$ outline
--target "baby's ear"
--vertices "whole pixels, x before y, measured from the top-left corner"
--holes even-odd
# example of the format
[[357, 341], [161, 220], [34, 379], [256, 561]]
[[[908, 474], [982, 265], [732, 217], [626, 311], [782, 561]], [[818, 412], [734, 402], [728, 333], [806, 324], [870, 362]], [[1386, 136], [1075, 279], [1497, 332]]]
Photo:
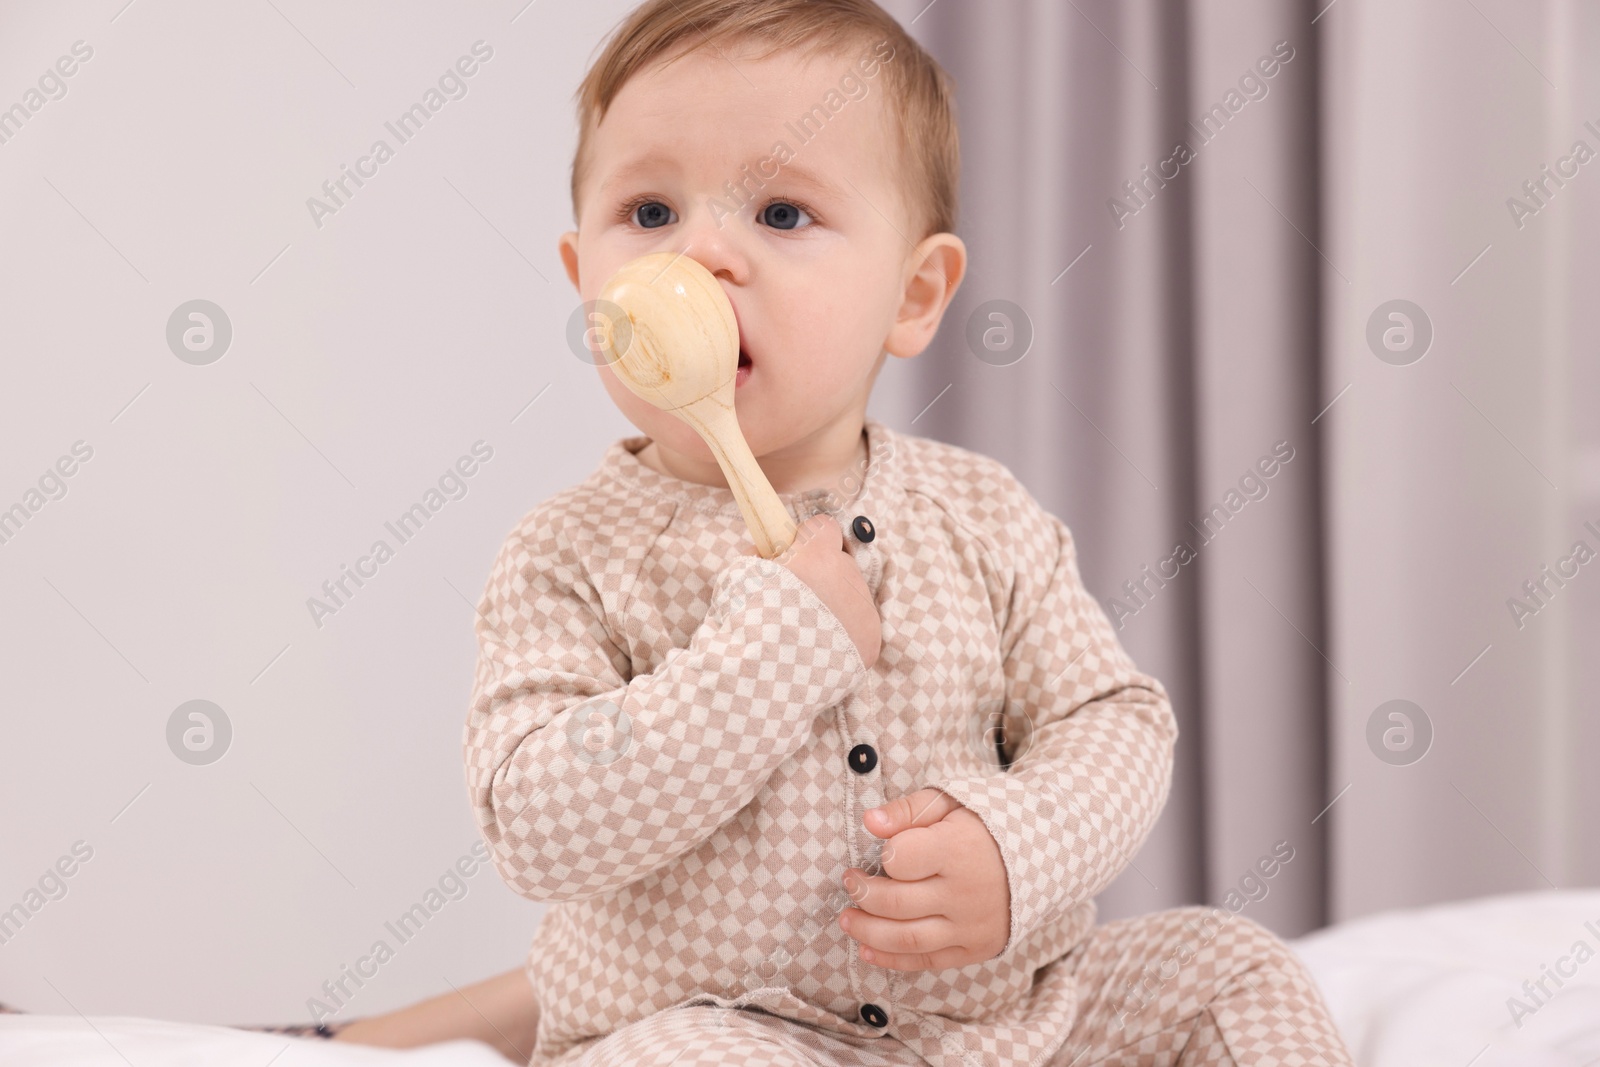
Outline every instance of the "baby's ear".
[[579, 281], [577, 242], [578, 235], [576, 231], [569, 231], [561, 236], [558, 240], [558, 252], [572, 285], [581, 292]]
[[883, 346], [892, 355], [902, 358], [911, 358], [921, 353], [931, 343], [941, 320], [964, 276], [967, 263], [966, 249], [960, 238], [951, 233], [938, 233], [925, 238], [908, 257], [902, 302], [896, 313], [896, 320]]

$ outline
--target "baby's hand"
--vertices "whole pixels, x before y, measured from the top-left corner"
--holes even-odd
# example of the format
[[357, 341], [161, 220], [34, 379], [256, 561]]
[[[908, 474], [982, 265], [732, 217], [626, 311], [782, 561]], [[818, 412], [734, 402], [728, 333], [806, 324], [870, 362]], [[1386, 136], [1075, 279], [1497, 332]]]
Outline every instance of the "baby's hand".
[[862, 944], [862, 961], [903, 971], [950, 969], [993, 958], [1004, 948], [1010, 930], [1010, 899], [1006, 868], [997, 843], [977, 815], [940, 790], [926, 787], [866, 813], [866, 829], [883, 839], [882, 866], [886, 876], [871, 876], [855, 867], [845, 873], [845, 888], [859, 907], [842, 909], [840, 927]]
[[826, 514], [813, 515], [799, 528], [794, 541], [776, 560], [802, 579], [839, 619], [854, 642], [865, 666], [869, 669], [874, 665], [881, 649], [881, 618], [859, 567], [843, 546], [843, 535], [836, 520]]

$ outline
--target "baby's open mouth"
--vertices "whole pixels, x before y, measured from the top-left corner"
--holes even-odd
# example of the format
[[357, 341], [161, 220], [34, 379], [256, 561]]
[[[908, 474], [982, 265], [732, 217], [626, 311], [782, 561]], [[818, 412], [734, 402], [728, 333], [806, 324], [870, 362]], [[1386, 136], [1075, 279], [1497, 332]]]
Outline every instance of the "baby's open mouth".
[[736, 388], [744, 383], [750, 375], [753, 364], [749, 356], [742, 347], [739, 351], [738, 367], [736, 372], [735, 383]]

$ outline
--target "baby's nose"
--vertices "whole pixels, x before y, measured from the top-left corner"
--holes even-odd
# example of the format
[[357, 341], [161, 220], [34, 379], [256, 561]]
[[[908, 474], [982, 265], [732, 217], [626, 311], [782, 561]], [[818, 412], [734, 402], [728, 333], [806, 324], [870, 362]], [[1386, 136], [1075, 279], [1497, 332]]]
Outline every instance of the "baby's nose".
[[709, 208], [704, 205], [691, 209], [678, 235], [683, 253], [694, 259], [725, 284], [742, 285], [748, 280], [750, 263], [748, 251], [743, 247], [744, 234], [739, 229], [736, 214], [720, 211], [714, 203]]

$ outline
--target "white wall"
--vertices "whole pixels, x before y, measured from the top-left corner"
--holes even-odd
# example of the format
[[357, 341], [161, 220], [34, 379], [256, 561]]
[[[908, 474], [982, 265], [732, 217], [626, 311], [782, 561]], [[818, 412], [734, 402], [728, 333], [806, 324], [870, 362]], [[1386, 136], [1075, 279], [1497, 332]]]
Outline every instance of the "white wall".
[[[16, 503], [80, 439], [93, 454], [0, 550], [0, 910], [12, 907], [81, 839], [94, 853], [0, 950], [0, 1000], [38, 1012], [145, 1015], [222, 1024], [300, 1019], [319, 987], [389, 934], [382, 925], [418, 901], [475, 842], [459, 752], [473, 664], [472, 609], [501, 539], [532, 505], [590, 472], [608, 443], [631, 430], [563, 339], [576, 299], [554, 249], [571, 220], [567, 175], [576, 132], [570, 99], [596, 45], [632, 3], [343, 4], [109, 0], [91, 4], [13, 3], [0, 10], [0, 108], [15, 104], [79, 40], [93, 53], [0, 150], [0, 509]], [[349, 1015], [384, 1010], [519, 964], [543, 908], [513, 894], [487, 865], [350, 1000]], [[479, 439], [494, 456], [340, 611], [315, 626], [306, 601], [379, 536]], [[209, 366], [180, 361], [165, 339], [169, 315], [194, 298], [215, 302], [233, 324], [231, 347]], [[190, 766], [167, 747], [168, 718], [194, 698], [216, 703], [234, 734], [217, 763]], [[494, 53], [408, 144], [384, 129], [481, 39]], [[306, 200], [383, 137], [397, 150], [337, 213], [314, 224]]]

